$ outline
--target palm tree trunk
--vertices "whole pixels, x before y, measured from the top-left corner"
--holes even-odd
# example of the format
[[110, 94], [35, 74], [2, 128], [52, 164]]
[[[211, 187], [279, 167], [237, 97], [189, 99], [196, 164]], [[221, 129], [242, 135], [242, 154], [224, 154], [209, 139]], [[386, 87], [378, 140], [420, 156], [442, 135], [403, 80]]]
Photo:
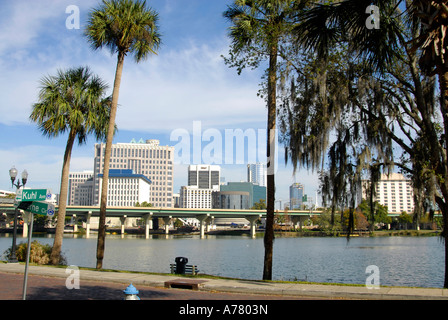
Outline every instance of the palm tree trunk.
[[267, 166], [267, 201], [266, 226], [264, 240], [265, 252], [264, 261], [263, 280], [272, 280], [273, 249], [274, 237], [274, 215], [275, 193], [275, 140], [276, 118], [276, 96], [277, 74], [277, 64], [278, 42], [277, 40], [273, 40], [270, 50], [269, 70], [268, 81], [268, 118], [267, 125], [268, 129], [267, 152], [267, 157], [268, 161]]
[[71, 156], [73, 146], [76, 136], [75, 130], [71, 129], [68, 139], [64, 155], [64, 160], [62, 170], [59, 203], [58, 208], [57, 223], [54, 242], [51, 254], [50, 256], [51, 264], [58, 265], [60, 260], [60, 256], [62, 245], [65, 223], [68, 189], [69, 172]]
[[107, 196], [110, 160], [115, 126], [115, 120], [117, 112], [118, 100], [125, 55], [123, 52], [119, 52], [114, 83], [114, 87], [112, 97], [112, 102], [110, 114], [109, 126], [107, 136], [104, 158], [103, 176], [101, 194], [100, 211], [97, 246], [97, 261], [96, 268], [101, 270], [103, 262], [105, 247], [105, 234], [106, 228], [105, 224], [106, 220]]

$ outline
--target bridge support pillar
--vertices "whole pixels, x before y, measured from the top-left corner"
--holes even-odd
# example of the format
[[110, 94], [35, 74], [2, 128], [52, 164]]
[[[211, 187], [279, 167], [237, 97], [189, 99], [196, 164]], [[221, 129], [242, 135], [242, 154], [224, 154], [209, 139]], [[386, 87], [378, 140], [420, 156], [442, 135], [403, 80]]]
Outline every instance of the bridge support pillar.
[[291, 220], [293, 223], [294, 229], [297, 229], [297, 225], [299, 225], [300, 230], [302, 227], [300, 223], [300, 216], [293, 216], [292, 215]]
[[24, 211], [22, 211], [23, 226], [23, 230], [22, 235], [23, 237], [27, 237], [28, 235], [28, 229], [31, 223], [31, 220], [32, 214], [28, 212]]
[[303, 224], [308, 218], [309, 220], [309, 216], [292, 216], [291, 218], [295, 228], [297, 229], [297, 224], [299, 228], [301, 230], [302, 230]]
[[169, 234], [169, 228], [172, 216], [168, 216], [170, 217], [163, 217], [163, 219], [165, 226], [165, 234]]
[[145, 238], [148, 239], [149, 239], [149, 230], [152, 229], [153, 222], [152, 221], [152, 217], [153, 213], [151, 211], [150, 213], [143, 216], [143, 217], [145, 224]]
[[196, 219], [198, 219], [200, 223], [200, 235], [201, 239], [205, 237], [205, 227], [207, 222], [206, 222], [210, 215], [208, 214], [206, 215], [200, 215], [196, 216]]
[[256, 230], [256, 226], [255, 222], [261, 217], [259, 216], [246, 216], [245, 219], [247, 219], [250, 223], [250, 234], [252, 238], [255, 238]]
[[86, 238], [89, 238], [90, 236], [90, 228], [92, 212], [90, 211], [89, 211], [86, 216]]
[[74, 215], [73, 213], [72, 217], [72, 221], [74, 228], [74, 233], [78, 232], [78, 226], [77, 221], [78, 223], [78, 219], [75, 213]]
[[209, 216], [211, 217], [209, 217], [205, 220], [206, 226], [206, 230], [208, 233], [211, 229], [213, 222], [213, 217]]
[[123, 238], [125, 231], [125, 225], [127, 217], [127, 215], [122, 215], [124, 216], [120, 217], [121, 227], [121, 234]]

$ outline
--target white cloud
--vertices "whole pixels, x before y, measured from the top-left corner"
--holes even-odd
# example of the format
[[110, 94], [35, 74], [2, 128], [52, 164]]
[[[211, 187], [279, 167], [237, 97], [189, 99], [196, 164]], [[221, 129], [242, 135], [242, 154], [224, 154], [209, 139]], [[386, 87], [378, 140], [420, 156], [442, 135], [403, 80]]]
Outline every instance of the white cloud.
[[2, 18], [0, 24], [2, 31], [0, 35], [0, 54], [3, 55], [6, 53], [14, 52], [18, 49], [29, 46], [32, 41], [35, 40], [39, 33], [46, 25], [49, 19], [60, 15], [59, 11], [54, 9], [58, 4], [58, 0], [41, 0], [39, 1], [12, 1], [8, 3], [4, 3], [2, 8], [3, 14], [0, 14]]
[[263, 121], [266, 117], [263, 101], [257, 97], [258, 84], [259, 80], [250, 74], [245, 77], [237, 77], [235, 70], [229, 70], [220, 56], [223, 52], [222, 48], [189, 43], [187, 47], [178, 50], [172, 49], [167, 52], [162, 51], [160, 55], [138, 65], [129, 59], [125, 63], [119, 101], [120, 107], [117, 116], [117, 126], [126, 130], [155, 131], [160, 132], [171, 131], [178, 128], [187, 128], [191, 126], [192, 122], [200, 120], [210, 127], [223, 128], [240, 124]]

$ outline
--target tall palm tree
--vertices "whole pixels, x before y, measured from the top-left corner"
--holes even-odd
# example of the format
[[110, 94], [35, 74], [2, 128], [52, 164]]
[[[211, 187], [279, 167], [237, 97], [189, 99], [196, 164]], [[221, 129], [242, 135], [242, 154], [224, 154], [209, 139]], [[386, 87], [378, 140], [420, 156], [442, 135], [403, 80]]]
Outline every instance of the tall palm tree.
[[112, 99], [111, 113], [106, 143], [103, 171], [103, 181], [101, 193], [100, 214], [97, 249], [97, 261], [96, 268], [101, 269], [104, 255], [105, 241], [105, 228], [107, 201], [107, 192], [109, 173], [109, 169], [113, 135], [122, 74], [125, 56], [129, 54], [133, 55], [137, 63], [145, 59], [151, 54], [155, 54], [160, 44], [161, 39], [158, 30], [158, 14], [153, 10], [146, 6], [146, 2], [138, 0], [134, 1], [130, 0], [103, 0], [102, 4], [90, 13], [88, 24], [85, 31], [85, 34], [93, 49], [96, 50], [105, 47], [109, 49], [112, 54], [118, 54]]
[[80, 145], [85, 143], [88, 135], [93, 134], [99, 139], [104, 139], [110, 115], [110, 97], [104, 96], [108, 87], [98, 76], [91, 73], [88, 67], [79, 67], [65, 71], [59, 70], [55, 76], [48, 76], [41, 79], [41, 88], [37, 102], [33, 106], [30, 119], [38, 124], [43, 135], [52, 138], [68, 132], [68, 137], [64, 157], [61, 180], [56, 232], [51, 257], [51, 264], [59, 264], [60, 256], [66, 212], [69, 171], [72, 149], [76, 139]]
[[288, 35], [291, 29], [293, 17], [302, 6], [302, 1], [286, 0], [236, 0], [224, 13], [224, 17], [228, 19], [232, 24], [229, 35], [232, 41], [230, 55], [226, 62], [233, 67], [237, 67], [239, 74], [245, 66], [258, 67], [263, 60], [268, 60], [267, 79], [267, 103], [268, 111], [267, 128], [268, 132], [267, 147], [267, 164], [268, 168], [267, 181], [267, 211], [266, 226], [264, 242], [265, 250], [263, 276], [263, 280], [272, 280], [272, 273], [274, 229], [275, 177], [275, 144], [277, 88], [277, 68], [281, 44]]
[[[306, 48], [310, 49], [323, 57], [340, 41], [347, 41], [351, 50], [370, 67], [373, 73], [385, 74], [394, 59], [401, 59], [395, 54], [402, 51], [397, 49], [398, 45], [404, 47], [407, 55], [418, 55], [418, 63], [422, 72], [427, 76], [438, 76], [440, 101], [438, 111], [431, 107], [420, 112], [424, 124], [427, 125], [425, 133], [432, 151], [425, 154], [425, 173], [415, 179], [425, 176], [427, 187], [439, 190], [430, 196], [430, 200], [436, 203], [443, 215], [443, 230], [442, 235], [445, 240], [445, 274], [444, 287], [448, 289], [448, 159], [446, 152], [448, 142], [448, 4], [446, 0], [344, 0], [331, 3], [318, 4], [301, 16], [301, 24], [296, 28], [298, 41]], [[366, 27], [366, 9], [372, 5], [376, 6], [379, 20], [379, 29], [373, 30]], [[413, 31], [411, 40], [407, 38], [400, 23], [399, 15], [405, 15], [409, 28]], [[437, 112], [441, 115], [442, 123], [442, 134], [438, 135], [439, 124], [433, 120]], [[436, 133], [431, 136], [431, 132]]]

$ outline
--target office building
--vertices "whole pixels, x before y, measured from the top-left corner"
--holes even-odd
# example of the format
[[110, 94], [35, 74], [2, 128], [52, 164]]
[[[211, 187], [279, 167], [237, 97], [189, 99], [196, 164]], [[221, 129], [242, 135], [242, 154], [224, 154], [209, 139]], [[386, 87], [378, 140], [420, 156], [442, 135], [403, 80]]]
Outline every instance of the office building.
[[261, 200], [266, 201], [266, 187], [260, 186], [253, 183], [247, 182], [228, 182], [227, 185], [221, 185], [220, 190], [213, 193], [213, 208], [220, 209], [251, 209], [255, 204]]
[[93, 171], [85, 171], [83, 172], [73, 172], [69, 173], [68, 191], [68, 195], [67, 204], [74, 206], [93, 206]]
[[190, 165], [188, 169], [188, 186], [182, 186], [180, 190], [180, 206], [183, 208], [205, 208], [212, 209], [212, 193], [219, 190], [220, 178], [220, 173], [221, 171], [220, 166], [214, 165]]
[[[134, 207], [137, 203], [150, 202], [151, 186], [151, 182], [148, 178], [141, 174], [135, 174], [133, 170], [125, 169], [109, 169], [109, 179], [107, 197], [107, 206], [118, 207]], [[103, 174], [99, 174], [99, 186], [101, 191], [103, 180]]]
[[247, 167], [247, 181], [256, 184], [260, 186], [266, 187], [267, 185], [267, 173], [266, 164], [261, 163], [257, 163], [255, 164], [248, 164]]
[[212, 207], [212, 195], [213, 189], [201, 189], [194, 186], [182, 186], [180, 190], [180, 204], [181, 208], [209, 209], [213, 208]]
[[299, 183], [293, 183], [290, 187], [290, 210], [300, 210], [302, 206], [303, 203], [304, 189], [303, 185]]
[[[133, 170], [134, 174], [141, 175], [151, 181], [151, 192], [149, 202], [155, 207], [173, 207], [173, 171], [174, 147], [159, 145], [159, 140], [149, 140], [143, 141], [142, 138], [139, 142], [133, 140], [129, 143], [118, 143], [112, 145], [110, 164], [110, 169]], [[103, 173], [105, 144], [96, 144], [95, 149], [94, 172], [94, 180], [93, 201], [94, 205], [99, 205], [101, 192], [99, 175]]]
[[[250, 182], [228, 182], [227, 185], [221, 185], [219, 190], [212, 193], [212, 205], [213, 209], [247, 210], [252, 208], [257, 201], [266, 200], [266, 188]], [[248, 225], [250, 222], [243, 218], [215, 218], [214, 221], [217, 226], [244, 225]]]
[[[387, 207], [389, 213], [400, 213], [405, 212], [409, 214], [414, 212], [414, 197], [412, 184], [411, 180], [405, 178], [402, 174], [394, 173], [388, 175], [383, 174], [377, 184], [376, 189], [376, 196], [374, 200], [382, 205]], [[370, 180], [362, 180], [362, 196], [364, 199], [368, 199], [370, 184]]]
[[219, 188], [220, 180], [220, 166], [216, 165], [190, 165], [188, 169], [188, 186], [195, 186], [200, 189], [214, 189]]

